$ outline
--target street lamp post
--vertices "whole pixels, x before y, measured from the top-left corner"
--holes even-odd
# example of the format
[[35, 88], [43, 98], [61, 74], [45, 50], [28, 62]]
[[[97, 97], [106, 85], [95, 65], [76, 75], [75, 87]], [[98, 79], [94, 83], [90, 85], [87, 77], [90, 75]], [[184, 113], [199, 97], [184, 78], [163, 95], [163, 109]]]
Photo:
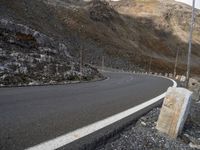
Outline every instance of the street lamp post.
[[187, 88], [189, 84], [190, 73], [191, 57], [192, 41], [192, 34], [194, 26], [195, 16], [194, 12], [195, 14], [195, 0], [193, 0], [192, 11], [192, 18], [190, 28], [189, 38], [189, 42], [188, 57], [187, 67], [186, 80], [186, 84]]

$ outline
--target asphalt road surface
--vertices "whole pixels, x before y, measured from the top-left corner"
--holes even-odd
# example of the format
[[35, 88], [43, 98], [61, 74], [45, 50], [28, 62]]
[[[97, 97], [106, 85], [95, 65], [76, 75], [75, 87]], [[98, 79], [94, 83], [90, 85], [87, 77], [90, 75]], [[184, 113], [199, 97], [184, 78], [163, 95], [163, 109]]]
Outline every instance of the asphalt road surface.
[[67, 85], [45, 86], [26, 87], [14, 88], [0, 88], [0, 150], [13, 150], [24, 149], [57, 137], [79, 128], [90, 124], [128, 109], [142, 103], [163, 93], [167, 90], [168, 87], [173, 85], [172, 81], [162, 78], [144, 75], [136, 75], [124, 73], [105, 73], [109, 78], [106, 80], [88, 83], [72, 84]]

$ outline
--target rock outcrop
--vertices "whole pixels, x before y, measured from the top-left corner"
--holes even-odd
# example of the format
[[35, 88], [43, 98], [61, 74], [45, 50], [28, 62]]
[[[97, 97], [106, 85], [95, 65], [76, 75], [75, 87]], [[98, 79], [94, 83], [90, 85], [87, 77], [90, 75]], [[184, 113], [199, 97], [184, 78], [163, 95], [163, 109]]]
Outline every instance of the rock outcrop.
[[84, 65], [82, 73], [80, 71], [79, 64], [77, 60], [70, 56], [67, 46], [65, 44], [55, 40], [37, 31], [26, 26], [21, 24], [17, 24], [11, 21], [5, 19], [1, 19], [0, 22], [0, 71], [0, 85], [5, 86], [32, 85], [48, 84], [65, 83], [74, 80], [91, 80], [97, 78], [101, 78], [101, 74], [94, 68], [89, 65]]

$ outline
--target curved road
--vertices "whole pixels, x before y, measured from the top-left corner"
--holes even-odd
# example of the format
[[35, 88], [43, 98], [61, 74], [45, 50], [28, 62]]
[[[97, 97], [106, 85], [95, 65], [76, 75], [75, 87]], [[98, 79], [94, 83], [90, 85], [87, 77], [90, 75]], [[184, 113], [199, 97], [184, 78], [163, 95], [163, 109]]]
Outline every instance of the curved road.
[[172, 81], [162, 78], [143, 75], [136, 75], [124, 73], [105, 73], [105, 75], [109, 77], [107, 80], [95, 82], [87, 83], [65, 85], [49, 86], [22, 87], [20, 88], [0, 88], [0, 150], [15, 149], [23, 149], [57, 137], [64, 134], [108, 117], [133, 107], [159, 95], [165, 92], [169, 86], [173, 85]]

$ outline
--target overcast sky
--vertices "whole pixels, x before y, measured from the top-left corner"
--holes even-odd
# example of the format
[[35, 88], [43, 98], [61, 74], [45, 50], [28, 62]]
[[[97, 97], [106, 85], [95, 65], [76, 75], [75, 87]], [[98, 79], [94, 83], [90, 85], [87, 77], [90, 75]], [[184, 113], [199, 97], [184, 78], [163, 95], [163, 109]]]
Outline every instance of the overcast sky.
[[[193, 0], [175, 0], [181, 2], [188, 4], [192, 6]], [[200, 9], [200, 0], [196, 0], [196, 6], [195, 4], [196, 8]]]

